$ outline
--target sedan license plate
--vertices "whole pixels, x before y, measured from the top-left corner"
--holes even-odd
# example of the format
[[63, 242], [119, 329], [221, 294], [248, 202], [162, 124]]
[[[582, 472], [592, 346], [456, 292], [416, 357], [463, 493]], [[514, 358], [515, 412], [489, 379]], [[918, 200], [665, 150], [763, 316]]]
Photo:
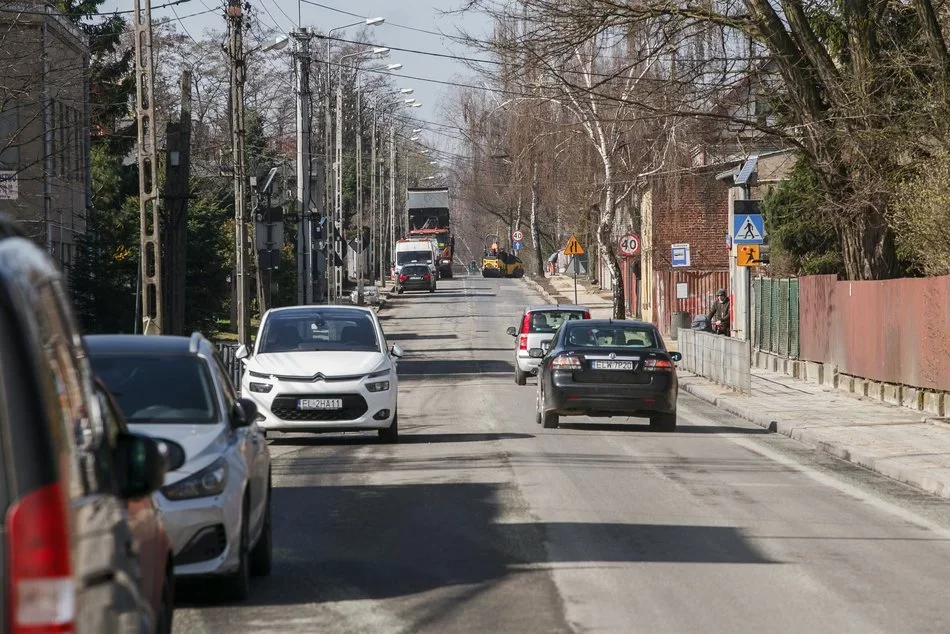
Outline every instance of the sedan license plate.
[[630, 371], [634, 369], [634, 361], [593, 360], [592, 363], [592, 369], [599, 370], [623, 370]]
[[297, 405], [299, 410], [337, 410], [342, 409], [343, 405], [342, 399], [299, 399]]
[[408, 279], [413, 280], [420, 280], [423, 278], [420, 276], [412, 276]]

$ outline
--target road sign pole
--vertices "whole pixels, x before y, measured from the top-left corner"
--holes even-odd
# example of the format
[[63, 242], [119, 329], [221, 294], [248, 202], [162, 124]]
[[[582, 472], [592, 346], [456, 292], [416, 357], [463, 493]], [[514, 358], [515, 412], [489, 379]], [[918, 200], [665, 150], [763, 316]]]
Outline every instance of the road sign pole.
[[573, 261], [574, 265], [574, 304], [577, 305], [578, 303], [577, 278], [579, 272], [578, 267], [578, 261], [577, 256], [572, 256]]

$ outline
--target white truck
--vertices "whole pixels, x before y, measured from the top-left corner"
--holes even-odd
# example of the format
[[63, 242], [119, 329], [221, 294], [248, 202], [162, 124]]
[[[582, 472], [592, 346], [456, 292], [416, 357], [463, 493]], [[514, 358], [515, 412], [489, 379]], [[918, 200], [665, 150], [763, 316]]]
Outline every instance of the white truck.
[[439, 249], [436, 240], [432, 238], [407, 238], [396, 241], [396, 247], [395, 260], [393, 274], [397, 276], [403, 265], [413, 263], [426, 263], [430, 268], [433, 275], [437, 275]]

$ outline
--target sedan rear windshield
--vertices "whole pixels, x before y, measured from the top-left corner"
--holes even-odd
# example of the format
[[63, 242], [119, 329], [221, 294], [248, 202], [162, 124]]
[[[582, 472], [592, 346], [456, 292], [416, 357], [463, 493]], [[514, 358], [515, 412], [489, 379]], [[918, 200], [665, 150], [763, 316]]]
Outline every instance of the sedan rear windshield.
[[93, 368], [115, 397], [128, 423], [133, 424], [213, 424], [218, 422], [214, 388], [207, 363], [201, 358], [191, 355], [173, 355], [141, 356], [132, 354], [98, 355], [93, 354], [92, 359]]
[[659, 347], [658, 339], [655, 330], [643, 327], [622, 325], [596, 326], [589, 326], [582, 324], [575, 324], [565, 334], [566, 338], [565, 342], [568, 347], [587, 347], [632, 349], [655, 348]]
[[407, 266], [403, 267], [402, 272], [405, 275], [417, 275], [421, 276], [429, 273], [431, 271], [425, 266], [412, 265], [414, 266]]
[[529, 313], [528, 328], [527, 333], [554, 333], [567, 321], [584, 319], [584, 313], [579, 311], [559, 310], [551, 310], [549, 311], [537, 311]]

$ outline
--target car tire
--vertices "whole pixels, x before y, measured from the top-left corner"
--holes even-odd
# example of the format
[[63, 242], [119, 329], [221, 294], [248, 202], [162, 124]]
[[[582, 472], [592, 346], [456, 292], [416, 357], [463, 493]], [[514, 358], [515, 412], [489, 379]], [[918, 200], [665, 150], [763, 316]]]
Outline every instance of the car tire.
[[546, 429], [557, 429], [559, 425], [559, 415], [553, 412], [546, 411], [542, 411], [542, 427]]
[[235, 602], [244, 602], [250, 595], [250, 575], [247, 513], [249, 506], [249, 497], [245, 496], [244, 504], [242, 510], [242, 519], [239, 549], [239, 566], [237, 570], [222, 579], [222, 589], [227, 600]]
[[434, 288], [430, 288], [429, 291], [431, 293], [435, 292], [436, 289]]
[[650, 417], [650, 428], [655, 431], [664, 432], [674, 432], [676, 428], [676, 412], [669, 414], [657, 414]]
[[[541, 425], [543, 416], [542, 415], [543, 399], [541, 391], [540, 386], [537, 392], [536, 415], [535, 420], [536, 424]], [[539, 376], [539, 383], [540, 381], [540, 374]]]
[[397, 288], [396, 292], [401, 295], [405, 291], [401, 288]]
[[396, 414], [391, 424], [388, 428], [378, 430], [379, 437], [384, 443], [394, 444], [398, 442], [398, 414]]
[[174, 571], [172, 563], [170, 561], [167, 566], [165, 576], [163, 580], [160, 601], [159, 611], [156, 615], [155, 621], [156, 625], [155, 634], [172, 634], [173, 628], [174, 606]]
[[272, 487], [269, 478], [265, 511], [262, 529], [258, 540], [250, 554], [250, 574], [254, 576], [266, 576], [270, 574], [272, 567], [273, 556], [272, 543], [272, 513], [271, 509], [272, 501]]
[[515, 370], [515, 383], [520, 386], [526, 385], [527, 373], [523, 372], [518, 366], [516, 361]]

